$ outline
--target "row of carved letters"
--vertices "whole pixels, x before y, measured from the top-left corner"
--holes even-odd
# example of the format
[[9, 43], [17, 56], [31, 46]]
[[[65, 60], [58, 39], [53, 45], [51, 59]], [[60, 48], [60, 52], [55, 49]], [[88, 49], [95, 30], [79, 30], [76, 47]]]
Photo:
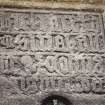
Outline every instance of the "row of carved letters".
[[60, 31], [69, 32], [73, 31], [74, 33], [77, 32], [77, 33], [83, 31], [88, 31], [86, 30], [91, 31], [100, 32], [102, 27], [101, 27], [100, 23], [101, 25], [101, 19], [99, 14], [98, 13], [94, 14], [79, 13], [81, 14], [75, 13], [76, 14], [72, 13], [67, 15], [63, 14], [64, 15], [48, 14], [42, 14], [26, 13], [15, 13], [9, 12], [5, 12], [0, 14], [0, 30], [3, 31], [21, 31], [19, 30], [26, 31], [50, 31], [48, 30], [55, 31]]
[[14, 83], [23, 91], [29, 92], [29, 91], [33, 92], [32, 91], [36, 92], [41, 90], [42, 91], [48, 89], [64, 89], [62, 90], [66, 89], [73, 92], [82, 92], [89, 93], [87, 92], [101, 93], [105, 93], [105, 78], [97, 79], [99, 78], [92, 77], [94, 78], [88, 77], [84, 77], [80, 76], [82, 77], [69, 78], [71, 77], [39, 77], [35, 78], [31, 77], [23, 78], [12, 78], [15, 80], [11, 80], [15, 82]]
[[[77, 56], [68, 55], [64, 54], [66, 55], [45, 55], [47, 54], [43, 55], [37, 54], [38, 55], [33, 56], [35, 55], [27, 56], [29, 55], [22, 56], [8, 57], [4, 57], [4, 59], [1, 55], [0, 62], [0, 69], [2, 73], [8, 72], [12, 73], [12, 72], [16, 74], [20, 75], [24, 74], [23, 72], [27, 73], [26, 74], [30, 74], [45, 73], [49, 75], [51, 74], [64, 75], [69, 75], [77, 73], [83, 73], [81, 72], [88, 73], [105, 73], [105, 56], [97, 56], [93, 55], [89, 56], [81, 56], [75, 55]], [[22, 74], [21, 73], [22, 70]]]
[[85, 35], [79, 36], [81, 35], [38, 35], [40, 34], [36, 35], [17, 35], [14, 37], [10, 35], [4, 35], [0, 37], [0, 44], [1, 48], [12, 49], [16, 48], [14, 49], [18, 50], [23, 51], [59, 51], [72, 52], [77, 51], [75, 52], [82, 51], [103, 51], [105, 46], [104, 43], [104, 36], [102, 35], [97, 35], [93, 33], [89, 32], [91, 33], [89, 33]]

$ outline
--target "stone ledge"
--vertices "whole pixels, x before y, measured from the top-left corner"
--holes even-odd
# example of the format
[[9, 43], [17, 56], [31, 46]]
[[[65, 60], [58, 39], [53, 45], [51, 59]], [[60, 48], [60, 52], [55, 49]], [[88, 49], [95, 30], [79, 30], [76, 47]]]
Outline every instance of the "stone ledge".
[[[46, 0], [39, 0], [41, 1], [35, 0], [29, 0], [31, 1], [27, 0], [20, 0], [22, 1], [18, 0], [17, 1], [15, 0], [0, 0], [0, 7], [4, 7], [17, 8], [39, 8], [54, 9], [72, 9], [70, 8], [79, 9], [100, 9], [105, 10], [105, 6], [104, 3], [101, 2], [97, 4], [98, 3], [91, 3], [93, 4], [84, 2], [78, 2], [82, 0], [55, 0], [57, 1], [51, 0], [53, 1], [49, 0], [48, 1]], [[85, 1], [87, 0], [83, 0], [81, 1]]]
[[[77, 3], [82, 3], [95, 4], [104, 4], [105, 2], [105, 0], [9, 0], [5, 0], [2, 2], [7, 1], [7, 2], [11, 1], [15, 2], [16, 1], [16, 2], [20, 1], [20, 2], [22, 1], [27, 2], [25, 1], [30, 2], [64, 2]], [[3, 0], [0, 0], [1, 1]]]

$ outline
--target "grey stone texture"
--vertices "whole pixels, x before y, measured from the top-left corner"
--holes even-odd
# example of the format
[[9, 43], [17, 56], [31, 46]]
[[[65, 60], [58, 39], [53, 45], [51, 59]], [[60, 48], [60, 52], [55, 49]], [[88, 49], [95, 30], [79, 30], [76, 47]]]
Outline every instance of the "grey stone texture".
[[77, 9], [71, 9], [67, 10], [61, 9], [27, 9], [5, 8], [0, 8], [0, 105], [105, 105], [105, 30], [104, 23], [105, 19], [104, 16], [104, 12], [100, 9]]

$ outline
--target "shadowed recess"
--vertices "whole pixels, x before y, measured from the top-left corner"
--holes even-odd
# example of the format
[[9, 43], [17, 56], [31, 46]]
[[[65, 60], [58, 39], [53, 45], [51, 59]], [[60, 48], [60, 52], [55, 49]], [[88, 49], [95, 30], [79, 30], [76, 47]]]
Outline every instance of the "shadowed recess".
[[66, 98], [61, 96], [55, 95], [51, 95], [53, 96], [50, 96], [46, 98], [42, 101], [42, 105], [74, 105]]

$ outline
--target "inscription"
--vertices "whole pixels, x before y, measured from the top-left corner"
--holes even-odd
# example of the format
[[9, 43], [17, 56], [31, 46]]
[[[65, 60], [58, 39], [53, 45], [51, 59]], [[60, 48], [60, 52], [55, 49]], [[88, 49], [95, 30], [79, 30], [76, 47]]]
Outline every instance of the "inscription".
[[30, 34], [32, 35], [26, 34], [21, 34], [13, 36], [11, 35], [2, 35], [0, 36], [0, 40], [1, 52], [3, 52], [2, 48], [3, 49], [7, 50], [10, 49], [12, 51], [29, 51], [31, 52], [44, 51], [42, 52], [47, 51], [54, 52], [58, 51], [62, 52], [73, 53], [83, 52], [85, 53], [102, 52], [104, 53], [105, 49], [104, 36], [100, 34], [98, 35], [92, 32], [89, 33], [82, 36], [77, 35], [73, 35], [65, 34], [67, 35], [59, 34]]
[[44, 92], [51, 91], [57, 91], [58, 89], [65, 92], [72, 93], [70, 92], [77, 93], [89, 93], [100, 94], [104, 94], [105, 92], [105, 80], [104, 76], [100, 77], [98, 76], [94, 76], [78, 75], [80, 76], [68, 77], [58, 77], [52, 76], [54, 77], [50, 76], [52, 77], [45, 76], [33, 77], [22, 78], [24, 77], [18, 78], [14, 78], [14, 81], [16, 81], [16, 84], [20, 90], [24, 92], [24, 94], [30, 94], [28, 95], [39, 93], [37, 92], [43, 91], [41, 92], [46, 91]]
[[6, 10], [2, 11], [1, 9], [0, 14], [0, 30], [1, 34], [0, 37], [0, 41], [1, 51], [5, 51], [5, 49], [10, 49], [20, 51], [29, 51], [33, 52], [40, 51], [58, 51], [71, 53], [82, 52], [104, 52], [104, 46], [105, 48], [104, 41], [104, 28], [102, 24], [102, 15], [101, 13], [97, 13], [91, 12], [90, 13], [86, 12], [73, 12], [73, 11], [62, 13], [64, 12], [56, 12], [52, 11], [48, 12], [49, 11], [43, 12], [43, 11], [39, 13], [35, 12], [25, 11], [27, 12], [21, 12], [18, 10], [14, 12], [10, 10]]
[[37, 54], [35, 55], [26, 55], [8, 56], [1, 56], [0, 59], [0, 70], [2, 74], [15, 75], [20, 76], [18, 75], [22, 76], [27, 75], [25, 76], [32, 75], [42, 74], [45, 75], [49, 75], [49, 76], [53, 74], [54, 75], [73, 75], [77, 73], [100, 73], [105, 73], [105, 69], [104, 71], [105, 65], [105, 57], [103, 54], [102, 56], [96, 55], [69, 55], [65, 54], [58, 55], [60, 54], [53, 55], [55, 54], [50, 55], [44, 54]]
[[68, 12], [67, 14], [59, 13], [46, 13], [48, 12], [42, 13], [44, 12], [40, 13], [27, 12], [25, 13], [19, 12], [3, 11], [5, 12], [0, 12], [0, 30], [3, 31], [50, 31], [48, 30], [53, 31], [69, 32], [72, 33], [79, 33], [83, 32], [92, 31], [98, 33], [102, 32], [101, 25], [101, 18], [102, 18], [100, 13], [84, 13], [78, 12], [78, 13], [70, 11], [72, 12], [70, 13]]
[[[24, 10], [20, 11], [19, 9], [14, 10], [0, 9], [0, 76], [4, 78], [1, 81], [5, 80], [4, 83], [11, 84], [9, 88], [5, 86], [1, 88], [2, 84], [0, 81], [0, 93], [5, 95], [0, 95], [0, 99], [5, 97], [21, 96], [30, 96], [38, 94], [46, 93], [52, 91], [58, 92], [62, 91], [69, 94], [72, 93], [83, 93], [87, 94], [91, 93], [100, 95], [105, 94], [105, 77], [104, 79], [105, 71], [105, 42], [103, 20], [102, 13], [95, 12], [73, 11], [46, 10], [40, 11], [35, 10], [29, 11], [31, 10]], [[12, 87], [13, 85], [13, 91]]]

